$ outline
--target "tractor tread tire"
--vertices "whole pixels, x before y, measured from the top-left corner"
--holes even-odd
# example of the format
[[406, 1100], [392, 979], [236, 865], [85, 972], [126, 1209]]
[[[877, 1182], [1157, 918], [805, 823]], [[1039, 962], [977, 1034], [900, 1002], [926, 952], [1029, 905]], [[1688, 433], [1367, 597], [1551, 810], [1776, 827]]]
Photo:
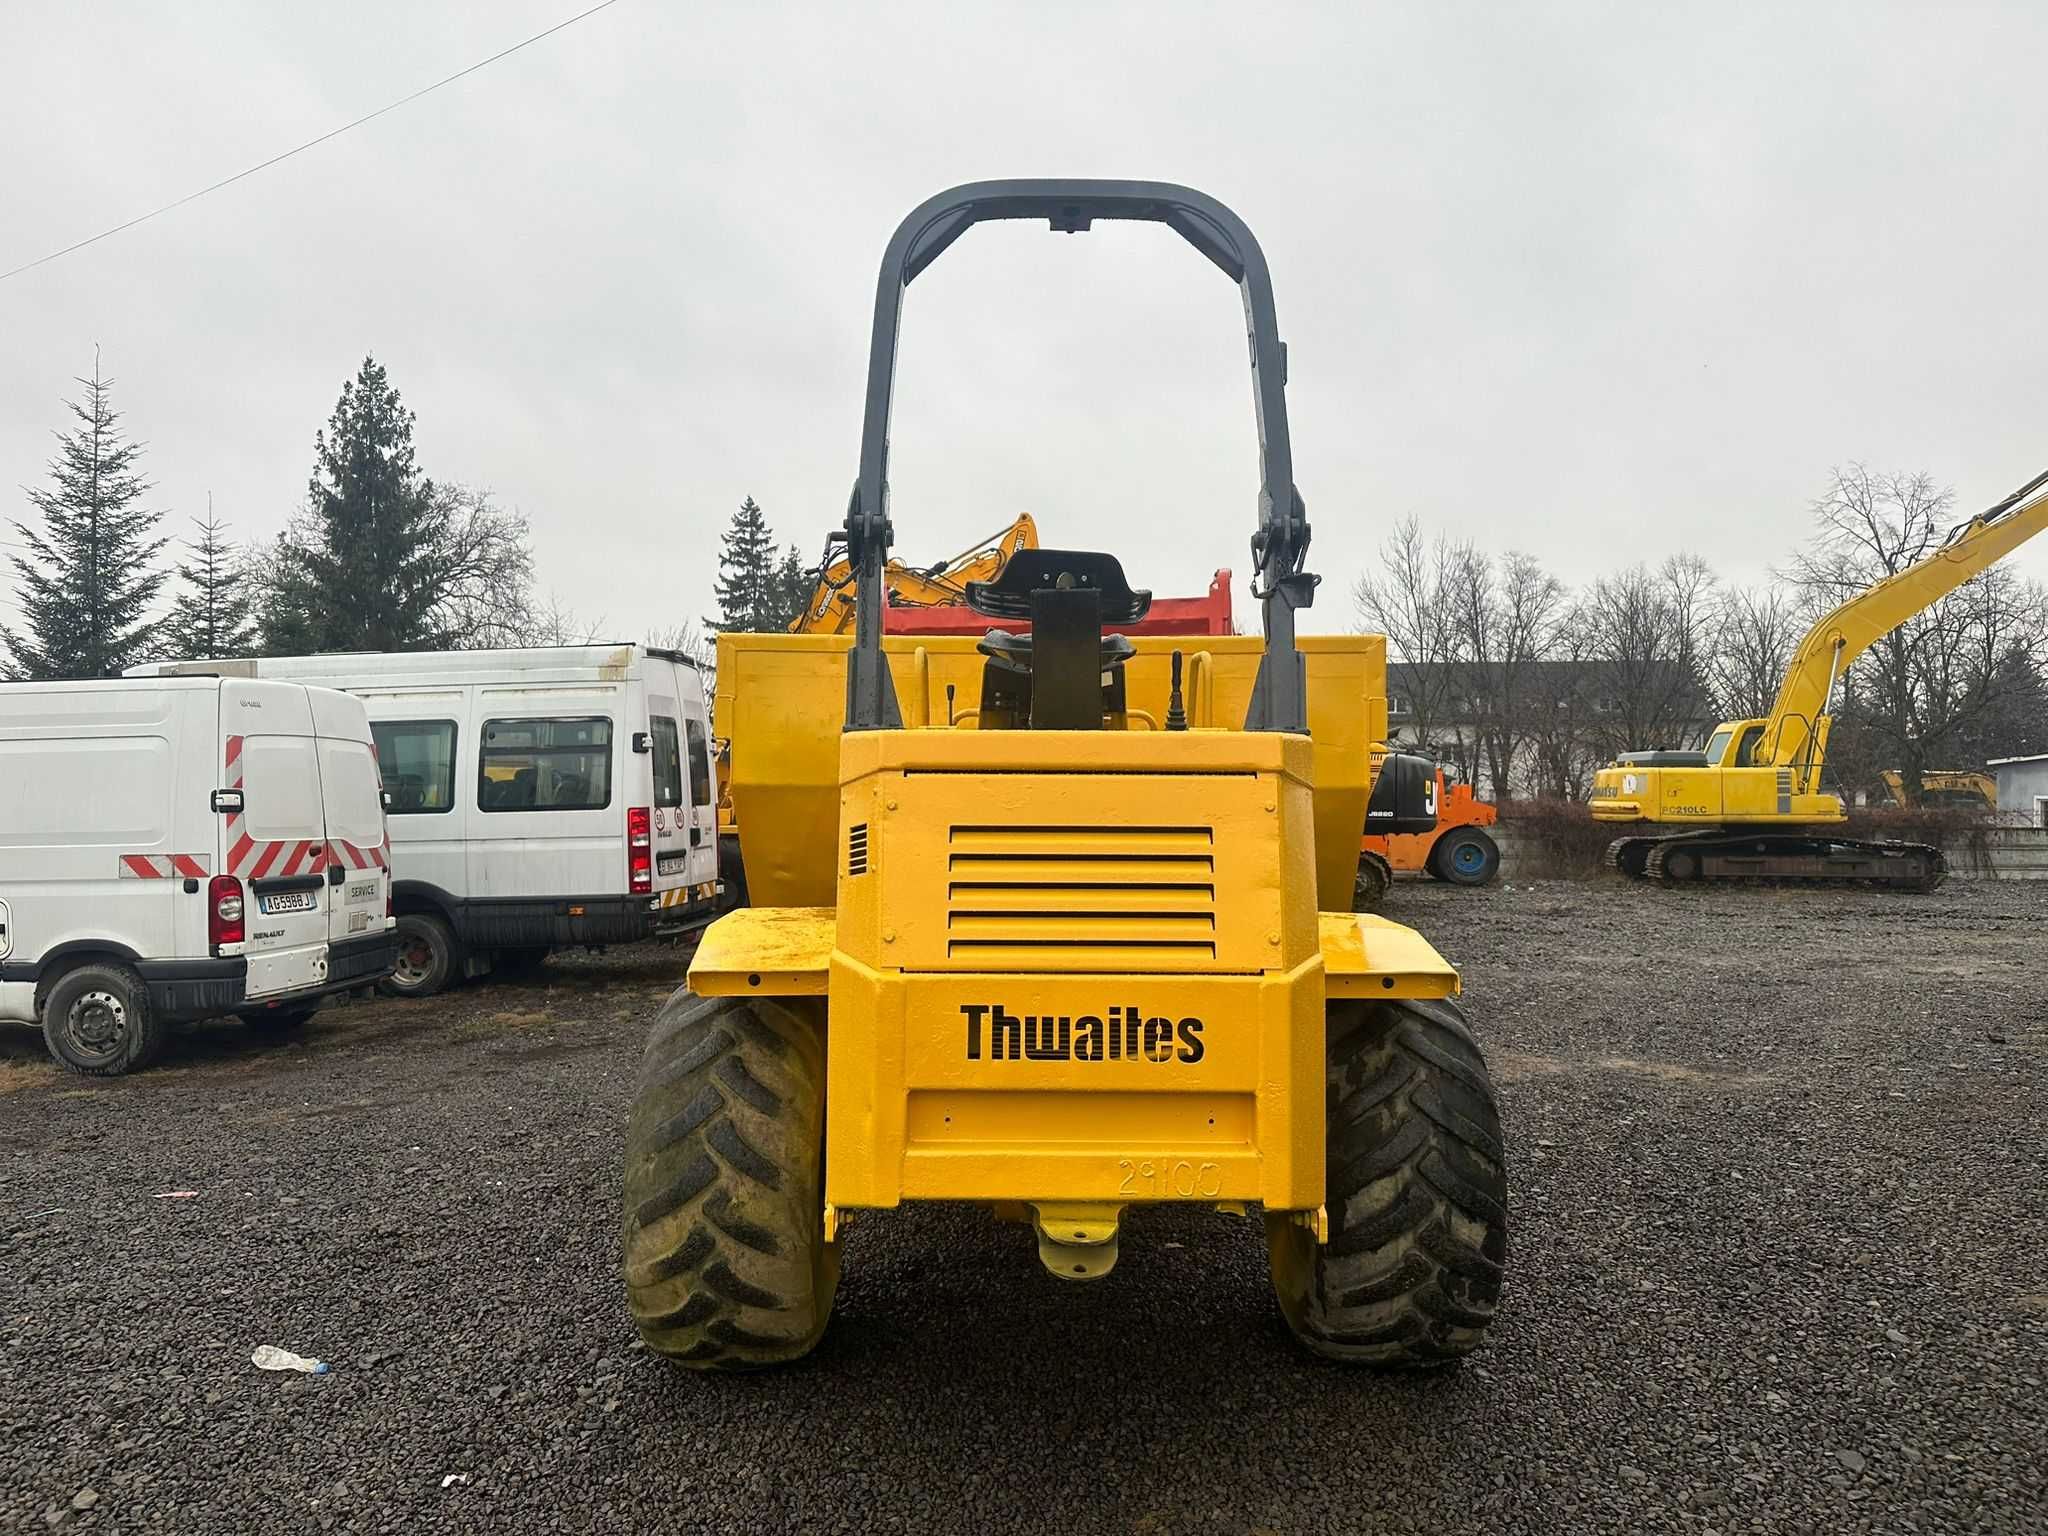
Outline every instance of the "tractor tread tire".
[[624, 1175], [624, 1276], [630, 1313], [649, 1349], [694, 1369], [737, 1370], [780, 1364], [806, 1355], [823, 1333], [836, 1287], [838, 1256], [822, 1239], [824, 1077], [823, 1000], [746, 997], [701, 998], [681, 990], [666, 1003], [649, 1038], [629, 1124]]
[[[1326, 1206], [1330, 1225], [1328, 1245], [1317, 1248], [1302, 1229], [1277, 1217], [1268, 1221], [1282, 1310], [1297, 1337], [1312, 1351], [1328, 1358], [1380, 1366], [1432, 1368], [1454, 1360], [1479, 1346], [1497, 1308], [1505, 1269], [1507, 1197], [1502, 1134], [1493, 1089], [1482, 1055], [1457, 1006], [1446, 999], [1332, 1003], [1328, 1011], [1329, 1099]], [[1283, 1273], [1283, 1247], [1293, 1260], [1294, 1295]]]
[[1385, 856], [1375, 851], [1362, 850], [1355, 876], [1352, 908], [1354, 912], [1377, 912], [1392, 884], [1392, 865]]

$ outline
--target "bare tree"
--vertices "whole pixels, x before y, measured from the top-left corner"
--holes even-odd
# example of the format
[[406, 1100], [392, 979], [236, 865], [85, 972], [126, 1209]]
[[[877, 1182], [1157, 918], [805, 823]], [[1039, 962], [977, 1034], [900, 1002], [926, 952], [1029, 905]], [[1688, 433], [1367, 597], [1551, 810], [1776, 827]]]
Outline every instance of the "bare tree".
[[716, 645], [706, 634], [700, 622], [694, 618], [687, 618], [675, 624], [650, 628], [645, 643], [651, 648], [671, 651], [687, 657], [703, 667], [711, 667]]
[[1398, 523], [1380, 548], [1378, 574], [1363, 574], [1354, 585], [1353, 596], [1361, 631], [1385, 634], [1392, 660], [1404, 664], [1395, 687], [1408, 704], [1405, 718], [1417, 746], [1432, 748], [1444, 726], [1457, 683], [1450, 664], [1457, 659], [1450, 593], [1457, 553], [1442, 535], [1425, 540], [1419, 518], [1412, 514]]
[[602, 615], [588, 622], [566, 605], [558, 593], [550, 592], [545, 599], [535, 598], [526, 604], [527, 623], [517, 643], [523, 646], [538, 647], [591, 645], [600, 642], [606, 631], [606, 622]]
[[1606, 753], [1639, 748], [1684, 746], [1698, 731], [1707, 703], [1699, 671], [1714, 575], [1701, 558], [1683, 553], [1669, 558], [1654, 571], [1641, 564], [1595, 581], [1584, 602], [1584, 617], [1592, 626], [1590, 643], [1600, 666], [1600, 691], [1594, 701], [1596, 747]]
[[435, 488], [430, 567], [436, 586], [431, 612], [447, 649], [477, 649], [519, 644], [534, 622], [530, 583], [532, 566], [524, 514], [497, 506], [488, 492], [449, 483]]
[[1530, 770], [1523, 779], [1535, 796], [1583, 800], [1591, 786], [1592, 772], [1600, 758], [1594, 742], [1597, 660], [1601, 649], [1599, 624], [1591, 607], [1585, 600], [1566, 601], [1550, 634], [1548, 664], [1532, 669], [1525, 719], [1526, 736], [1531, 753]]
[[1719, 713], [1727, 719], [1751, 719], [1765, 716], [1772, 706], [1793, 650], [1806, 630], [1795, 594], [1779, 586], [1731, 589], [1722, 594], [1711, 615], [1703, 672]]
[[1532, 557], [1512, 550], [1497, 561], [1467, 543], [1454, 548], [1447, 594], [1452, 614], [1454, 666], [1464, 716], [1471, 721], [1468, 780], [1476, 783], [1481, 765], [1495, 797], [1509, 795], [1530, 723], [1535, 670], [1549, 657], [1567, 598], [1564, 586]]
[[[1846, 785], [1865, 782], [1892, 768], [1900, 771], [1908, 798], [1918, 801], [1922, 774], [1973, 735], [1972, 726], [2029, 676], [2029, 668], [2013, 664], [2015, 654], [2038, 661], [2048, 650], [2048, 596], [2006, 568], [1994, 566], [1881, 636], [1843, 678], [1829, 757], [1837, 775]], [[1853, 464], [1833, 470], [1829, 487], [1813, 506], [1817, 530], [1790, 573], [1814, 617], [1930, 555], [1948, 537], [1954, 494], [1923, 473], [1896, 474]]]

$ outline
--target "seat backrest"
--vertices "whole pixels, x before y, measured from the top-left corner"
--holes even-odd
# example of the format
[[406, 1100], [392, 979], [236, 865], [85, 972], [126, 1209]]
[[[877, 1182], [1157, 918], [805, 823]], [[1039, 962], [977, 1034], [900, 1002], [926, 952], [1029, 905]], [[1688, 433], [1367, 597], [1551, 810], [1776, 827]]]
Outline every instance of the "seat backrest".
[[1032, 617], [1032, 594], [1044, 591], [1093, 591], [1099, 596], [1101, 623], [1112, 626], [1139, 622], [1150, 609], [1151, 592], [1131, 589], [1118, 559], [1105, 553], [1042, 549], [1015, 552], [993, 582], [972, 581], [967, 584], [967, 602], [970, 609], [989, 617], [1015, 621]]

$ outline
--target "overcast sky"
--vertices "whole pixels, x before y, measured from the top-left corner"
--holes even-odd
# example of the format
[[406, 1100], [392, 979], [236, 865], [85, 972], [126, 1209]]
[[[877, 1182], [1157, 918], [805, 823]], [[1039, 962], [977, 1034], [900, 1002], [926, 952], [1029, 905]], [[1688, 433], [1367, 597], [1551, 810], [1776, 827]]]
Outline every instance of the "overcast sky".
[[[1308, 629], [1350, 628], [1349, 584], [1403, 514], [1491, 547], [1527, 549], [1571, 581], [1687, 548], [1744, 582], [1790, 552], [1833, 463], [1929, 471], [1974, 512], [2048, 464], [2046, 6], [1791, 6], [681, 5], [628, 1], [299, 158], [0, 286], [0, 516], [30, 517], [26, 501], [96, 342], [164, 509], [181, 521], [213, 502], [239, 538], [272, 535], [304, 497], [314, 434], [367, 351], [418, 413], [418, 459], [431, 475], [487, 487], [531, 518], [540, 587], [617, 637], [709, 612], [718, 532], [746, 494], [809, 553], [841, 518], [855, 470], [874, 272], [893, 225], [925, 195], [962, 180], [1051, 174], [1181, 180], [1236, 207], [1268, 252], [1290, 357], [1296, 469], [1326, 584]], [[1048, 544], [1108, 548], [1157, 593], [1200, 593], [1218, 565], [1236, 571], [1240, 615], [1258, 474], [1239, 303], [1230, 283], [1163, 228], [1115, 225], [1078, 238], [1010, 224], [973, 230], [907, 296], [891, 471], [899, 552], [932, 561], [1029, 509]], [[301, 5], [0, 0], [0, 271], [127, 218], [347, 121], [576, 12], [577, 0]], [[2015, 558], [2048, 577], [2045, 546]]]

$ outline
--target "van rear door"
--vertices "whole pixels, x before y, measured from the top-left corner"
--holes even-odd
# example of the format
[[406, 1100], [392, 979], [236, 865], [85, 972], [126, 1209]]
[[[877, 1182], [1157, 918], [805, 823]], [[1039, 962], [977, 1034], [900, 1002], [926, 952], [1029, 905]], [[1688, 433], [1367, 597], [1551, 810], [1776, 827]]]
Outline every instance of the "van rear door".
[[362, 700], [325, 689], [311, 691], [325, 817], [328, 938], [334, 943], [383, 930], [385, 922], [390, 874], [379, 773]]
[[674, 700], [649, 693], [649, 715], [653, 801], [653, 889], [658, 898], [687, 886], [690, 833], [682, 732]]
[[686, 905], [699, 898], [716, 880], [716, 831], [713, 787], [704, 722], [701, 684], [694, 673], [670, 661], [651, 661], [648, 700], [654, 797], [655, 892], [662, 907]]
[[221, 706], [226, 787], [242, 791], [242, 810], [222, 816], [223, 868], [243, 884], [247, 996], [253, 999], [316, 986], [326, 981], [329, 941], [325, 865], [326, 830], [317, 742], [307, 689], [297, 684], [227, 678], [221, 685]]

